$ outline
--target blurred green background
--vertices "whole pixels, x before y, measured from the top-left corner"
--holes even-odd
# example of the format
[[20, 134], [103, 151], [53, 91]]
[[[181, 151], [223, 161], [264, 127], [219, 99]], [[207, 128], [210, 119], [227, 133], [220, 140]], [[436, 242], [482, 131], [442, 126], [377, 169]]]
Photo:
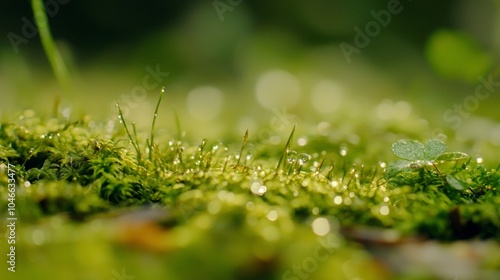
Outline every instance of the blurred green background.
[[[56, 82], [40, 43], [39, 35], [26, 38], [26, 22], [34, 22], [29, 1], [12, 2], [2, 9], [0, 29], [3, 36], [0, 47], [0, 115], [4, 118], [22, 109], [31, 108], [42, 114], [52, 114], [58, 95], [62, 98], [57, 110], [65, 116], [78, 117], [86, 113], [97, 119], [116, 118], [116, 99], [122, 104], [127, 117], [141, 125], [149, 124], [160, 89], [165, 86], [168, 94], [162, 105], [162, 126], [173, 127], [172, 108], [178, 112], [184, 128], [196, 137], [219, 137], [225, 134], [242, 134], [248, 127], [251, 131], [267, 125], [277, 109], [295, 115], [297, 122], [332, 120], [344, 116], [338, 111], [351, 110], [354, 116], [370, 112], [382, 119], [403, 119], [408, 115], [416, 115], [425, 119], [430, 127], [459, 133], [463, 139], [487, 131], [496, 131], [491, 135], [482, 135], [495, 145], [500, 145], [500, 116], [497, 112], [498, 94], [494, 91], [484, 100], [468, 104], [472, 109], [461, 115], [454, 106], [461, 105], [468, 96], [473, 96], [481, 78], [494, 80], [500, 49], [500, 1], [487, 0], [437, 1], [272, 1], [108, 1], [51, 1], [47, 5], [52, 32], [71, 72], [74, 94], [65, 93]], [[341, 47], [344, 43], [356, 48], [357, 30], [370, 33], [369, 42], [347, 58]], [[153, 79], [146, 91], [140, 91], [149, 68], [165, 72], [157, 84]], [[392, 5], [399, 10], [382, 24], [375, 22]], [[22, 42], [14, 40], [13, 34], [25, 38]], [[477, 128], [475, 132], [465, 130], [469, 127]]]
[[[147, 131], [161, 87], [166, 89], [157, 125], [160, 137], [175, 130], [173, 111], [178, 113], [183, 129], [194, 139], [207, 138], [211, 141], [239, 139], [248, 128], [252, 137], [264, 138], [281, 149], [294, 123], [298, 123], [297, 140], [324, 136], [329, 142], [363, 146], [365, 159], [377, 162], [381, 156], [379, 147], [362, 141], [376, 142], [390, 153], [389, 143], [404, 136], [423, 139], [446, 133], [451, 151], [461, 151], [497, 163], [500, 144], [499, 82], [498, 63], [500, 56], [500, 0], [419, 1], [373, 0], [369, 1], [319, 0], [310, 2], [294, 0], [142, 1], [101, 1], [49, 0], [47, 6], [51, 29], [71, 73], [73, 91], [65, 92], [55, 79], [33, 24], [30, 1], [11, 1], [0, 9], [0, 119], [10, 120], [23, 110], [31, 109], [41, 116], [51, 116], [54, 112], [72, 120], [87, 115], [110, 126], [118, 119], [115, 103], [119, 101], [127, 119], [138, 123], [142, 131]], [[83, 279], [97, 279], [93, 271], [104, 271], [105, 279], [111, 278], [110, 266], [119, 273], [123, 267], [139, 279], [151, 279], [158, 270], [169, 276], [199, 274], [225, 275], [226, 269], [241, 260], [227, 254], [221, 273], [210, 253], [200, 257], [205, 265], [192, 269], [190, 257], [200, 255], [188, 248], [181, 250], [181, 255], [167, 255], [160, 261], [151, 261], [158, 256], [153, 253], [127, 254], [123, 248], [107, 241], [116, 238], [99, 221], [76, 228], [65, 236], [76, 236], [69, 240], [55, 235], [47, 246], [38, 247], [34, 233], [45, 236], [36, 225], [19, 228], [19, 237], [34, 243], [20, 250], [20, 265], [35, 265], [32, 272], [20, 268], [20, 279], [31, 279], [42, 274], [58, 273], [53, 279], [66, 279], [77, 274]], [[226, 252], [208, 237], [202, 237], [199, 246], [207, 252]], [[63, 232], [61, 225], [67, 223], [56, 217], [46, 222], [49, 232]], [[375, 271], [363, 254], [355, 267], [357, 271]], [[57, 259], [64, 250], [67, 265], [54, 271], [52, 260]], [[238, 251], [252, 246], [241, 239], [226, 246]], [[173, 233], [181, 237], [193, 238], [182, 228]], [[287, 254], [301, 261], [306, 256]], [[308, 147], [311, 151], [332, 147]], [[284, 270], [293, 260], [280, 264]], [[289, 238], [301, 237], [302, 230]], [[346, 45], [353, 53], [346, 56]], [[297, 250], [306, 255], [312, 250]], [[313, 240], [308, 228], [306, 238]], [[387, 279], [382, 275], [370, 279]], [[255, 269], [243, 267], [242, 271]]]

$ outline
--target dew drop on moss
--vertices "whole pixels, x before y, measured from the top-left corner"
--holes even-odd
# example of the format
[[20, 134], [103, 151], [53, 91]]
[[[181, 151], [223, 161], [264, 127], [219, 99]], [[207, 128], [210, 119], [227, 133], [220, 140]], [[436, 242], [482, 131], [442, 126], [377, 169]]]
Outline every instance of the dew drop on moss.
[[333, 200], [335, 204], [339, 205], [341, 204], [343, 200], [341, 196], [336, 196]]
[[287, 153], [287, 162], [290, 164], [294, 164], [297, 159], [297, 152], [293, 150], [289, 150]]
[[307, 137], [303, 136], [305, 137], [301, 137], [297, 140], [297, 144], [300, 146], [304, 146], [307, 145], [308, 141]]
[[253, 156], [254, 156], [254, 152], [251, 150], [247, 152], [246, 156], [246, 160], [248, 161], [252, 160]]
[[219, 149], [219, 145], [217, 144], [215, 144], [212, 148], [212, 153], [214, 153]]
[[346, 156], [348, 151], [347, 147], [343, 146], [339, 148], [341, 149], [340, 150], [339, 152], [341, 156]]
[[386, 216], [384, 215], [388, 215], [390, 211], [388, 206], [386, 205], [382, 206], [381, 206], [380, 210], [380, 214]]
[[202, 151], [205, 147], [207, 143], [208, 140], [205, 138], [204, 138], [201, 143], [198, 149], [200, 151]]
[[266, 217], [271, 221], [276, 221], [278, 218], [278, 212], [275, 210], [271, 210], [267, 215]]
[[317, 218], [313, 221], [311, 226], [313, 231], [316, 235], [323, 236], [327, 235], [330, 231], [330, 226], [329, 222], [326, 218], [320, 217], [318, 218]]
[[298, 158], [299, 164], [302, 165], [308, 162], [311, 158], [311, 156], [310, 155], [305, 153], [301, 153]]

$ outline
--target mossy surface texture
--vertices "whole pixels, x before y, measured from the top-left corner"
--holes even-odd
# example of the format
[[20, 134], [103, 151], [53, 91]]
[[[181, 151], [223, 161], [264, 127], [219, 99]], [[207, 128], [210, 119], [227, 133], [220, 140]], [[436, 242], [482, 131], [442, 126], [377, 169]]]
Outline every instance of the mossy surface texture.
[[[500, 240], [500, 175], [497, 167], [488, 167], [488, 163], [455, 151], [445, 154], [443, 141], [435, 139], [423, 144], [415, 140], [403, 140], [394, 144], [392, 150], [397, 156], [407, 159], [398, 161], [391, 152], [391, 142], [398, 136], [384, 137], [380, 129], [363, 129], [353, 145], [341, 137], [338, 141], [317, 133], [302, 137], [300, 125], [290, 127], [290, 134], [277, 144], [271, 144], [247, 131], [239, 140], [213, 141], [206, 139], [196, 142], [179, 132], [155, 135], [155, 131], [139, 130], [122, 118], [101, 123], [88, 118], [40, 117], [30, 109], [0, 124], [1, 195], [4, 202], [8, 201], [9, 168], [15, 170], [18, 268], [17, 277], [30, 277], [36, 273], [52, 273], [55, 279], [109, 279], [114, 273], [142, 279], [314, 279], [386, 279], [393, 277], [436, 277], [435, 273], [424, 268], [407, 271], [380, 264], [372, 246], [388, 246], [387, 250], [436, 240], [443, 244], [463, 240]], [[496, 243], [491, 243], [481, 261], [476, 261], [475, 273], [486, 273], [500, 268]], [[47, 269], [59, 261], [65, 265], [55, 270]], [[2, 203], [2, 213], [8, 213], [7, 203]], [[380, 141], [370, 141], [375, 135]]]

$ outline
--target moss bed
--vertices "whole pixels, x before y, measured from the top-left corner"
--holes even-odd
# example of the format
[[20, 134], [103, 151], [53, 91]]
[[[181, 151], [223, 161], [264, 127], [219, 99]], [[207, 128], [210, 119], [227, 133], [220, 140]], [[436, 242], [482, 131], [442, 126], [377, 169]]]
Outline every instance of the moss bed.
[[[396, 134], [386, 127], [374, 127], [365, 121], [353, 124], [352, 131], [363, 131], [354, 142], [351, 134], [341, 129], [327, 133], [307, 133], [311, 123], [290, 127], [290, 133], [274, 145], [247, 132], [239, 140], [213, 141], [206, 139], [196, 142], [185, 135], [179, 127], [175, 133], [155, 133], [154, 122], [150, 131], [139, 130], [122, 118], [105, 122], [94, 121], [87, 116], [73, 120], [62, 117], [41, 117], [30, 109], [0, 124], [0, 191], [3, 219], [17, 218], [15, 231], [16, 279], [39, 279], [41, 274], [56, 279], [498, 279], [500, 265], [498, 241], [500, 237], [500, 175], [497, 167], [490, 167], [481, 159], [464, 155], [426, 162], [415, 160], [402, 167], [393, 154], [399, 152], [391, 144], [416, 132], [402, 129]], [[340, 135], [334, 139], [327, 136], [333, 133]]]

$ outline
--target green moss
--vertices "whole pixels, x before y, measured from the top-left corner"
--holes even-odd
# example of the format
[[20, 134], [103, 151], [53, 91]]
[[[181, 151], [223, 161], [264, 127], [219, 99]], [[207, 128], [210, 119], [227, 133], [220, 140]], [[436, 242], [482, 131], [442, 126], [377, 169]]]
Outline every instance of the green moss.
[[[497, 170], [491, 170], [468, 159], [455, 158], [451, 161], [436, 163], [433, 167], [403, 168], [398, 172], [385, 172], [383, 165], [368, 166], [343, 159], [332, 160], [310, 147], [302, 153], [295, 152], [292, 142], [295, 127], [281, 153], [272, 152], [274, 148], [261, 142], [252, 143], [263, 157], [259, 159], [245, 150], [250, 141], [248, 131], [236, 153], [223, 144], [204, 140], [199, 144], [189, 144], [187, 139], [161, 139], [155, 144], [152, 130], [150, 138], [142, 139], [126, 130], [124, 139], [125, 120], [121, 119], [124, 127], [116, 126], [110, 131], [85, 118], [73, 122], [60, 118], [40, 118], [31, 111], [26, 111], [13, 122], [4, 122], [1, 126], [0, 154], [3, 161], [16, 167], [20, 183], [18, 194], [29, 207], [24, 210], [27, 216], [36, 217], [64, 212], [70, 213], [73, 217], [83, 218], [87, 215], [118, 207], [151, 204], [157, 204], [177, 209], [179, 221], [186, 222], [214, 207], [230, 207], [231, 203], [239, 203], [241, 208], [249, 203], [277, 207], [298, 223], [319, 215], [337, 216], [343, 226], [365, 225], [394, 228], [410, 235], [416, 234], [444, 240], [457, 239], [464, 237], [500, 238], [497, 222], [500, 218], [498, 211], [488, 208], [499, 198], [497, 188], [500, 178]], [[449, 216], [459, 208], [455, 221]], [[244, 216], [253, 215], [251, 211], [244, 211]], [[483, 214], [477, 209], [490, 209]]]

